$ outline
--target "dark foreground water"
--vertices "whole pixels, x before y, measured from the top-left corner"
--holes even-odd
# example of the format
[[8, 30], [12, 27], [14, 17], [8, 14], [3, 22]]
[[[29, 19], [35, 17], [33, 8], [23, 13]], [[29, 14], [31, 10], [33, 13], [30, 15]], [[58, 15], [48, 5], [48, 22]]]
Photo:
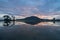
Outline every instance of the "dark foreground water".
[[[32, 25], [20, 22], [14, 22], [13, 24], [13, 22], [9, 24], [9, 22], [7, 26], [7, 23], [1, 22], [0, 23], [0, 40], [60, 40], [60, 28], [59, 23], [55, 23], [54, 25], [54, 23], [46, 22], [42, 22], [35, 25]], [[14, 25], [11, 25], [12, 24]]]

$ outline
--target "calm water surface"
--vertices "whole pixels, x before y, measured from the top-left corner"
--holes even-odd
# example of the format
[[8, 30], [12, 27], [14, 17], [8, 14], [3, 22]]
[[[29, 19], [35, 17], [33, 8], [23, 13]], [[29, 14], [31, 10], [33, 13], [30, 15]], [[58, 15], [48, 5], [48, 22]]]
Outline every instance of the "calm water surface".
[[37, 24], [33, 25], [22, 22], [0, 22], [0, 40], [60, 40], [60, 22], [54, 22], [56, 23], [50, 22], [41, 22]]

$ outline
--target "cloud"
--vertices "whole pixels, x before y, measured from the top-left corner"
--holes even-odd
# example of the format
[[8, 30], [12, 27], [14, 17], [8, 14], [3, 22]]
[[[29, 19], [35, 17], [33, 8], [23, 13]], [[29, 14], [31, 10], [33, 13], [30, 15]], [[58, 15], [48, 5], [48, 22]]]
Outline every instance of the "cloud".
[[[60, 0], [0, 0], [0, 11], [4, 12], [8, 14], [11, 14], [9, 13], [16, 15], [27, 15], [25, 14], [29, 15], [40, 14], [47, 15], [54, 14], [52, 15], [56, 14], [60, 15], [59, 12], [60, 14], [60, 12], [57, 11], [60, 11]], [[1, 6], [1, 4], [2, 4], [2, 5]], [[55, 14], [55, 12], [56, 12], [56, 13]]]

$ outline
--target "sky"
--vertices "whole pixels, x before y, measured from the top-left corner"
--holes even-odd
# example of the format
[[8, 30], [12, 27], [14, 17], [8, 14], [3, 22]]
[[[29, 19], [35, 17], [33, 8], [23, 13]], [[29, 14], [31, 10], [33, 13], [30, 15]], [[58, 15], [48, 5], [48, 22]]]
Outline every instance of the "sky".
[[36, 15], [38, 16], [39, 15], [44, 15], [45, 16], [49, 15], [49, 17], [52, 16], [58, 18], [60, 17], [60, 0], [0, 0], [0, 14], [7, 14], [14, 15], [25, 16], [23, 17], [27, 16]]

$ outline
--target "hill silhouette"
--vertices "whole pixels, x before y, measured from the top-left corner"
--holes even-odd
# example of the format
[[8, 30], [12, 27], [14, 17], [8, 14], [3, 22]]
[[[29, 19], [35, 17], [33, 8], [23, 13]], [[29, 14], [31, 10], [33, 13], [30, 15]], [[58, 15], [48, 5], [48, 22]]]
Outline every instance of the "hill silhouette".
[[23, 19], [17, 19], [17, 21], [25, 22], [25, 23], [34, 25], [35, 24], [42, 22], [51, 22], [55, 23], [56, 21], [59, 22], [60, 20], [60, 19], [56, 19], [55, 21], [55, 18], [51, 19], [52, 20], [46, 19], [42, 19], [35, 16], [29, 16], [31, 17], [27, 17]]
[[35, 16], [31, 16], [23, 19], [19, 19], [16, 21], [21, 21], [26, 23], [29, 24], [33, 25], [38, 23], [42, 20], [41, 19]]
[[32, 17], [28, 17], [24, 19], [25, 21], [25, 23], [32, 24], [33, 25], [39, 23], [41, 21], [40, 18], [39, 18], [35, 16], [30, 16]]

